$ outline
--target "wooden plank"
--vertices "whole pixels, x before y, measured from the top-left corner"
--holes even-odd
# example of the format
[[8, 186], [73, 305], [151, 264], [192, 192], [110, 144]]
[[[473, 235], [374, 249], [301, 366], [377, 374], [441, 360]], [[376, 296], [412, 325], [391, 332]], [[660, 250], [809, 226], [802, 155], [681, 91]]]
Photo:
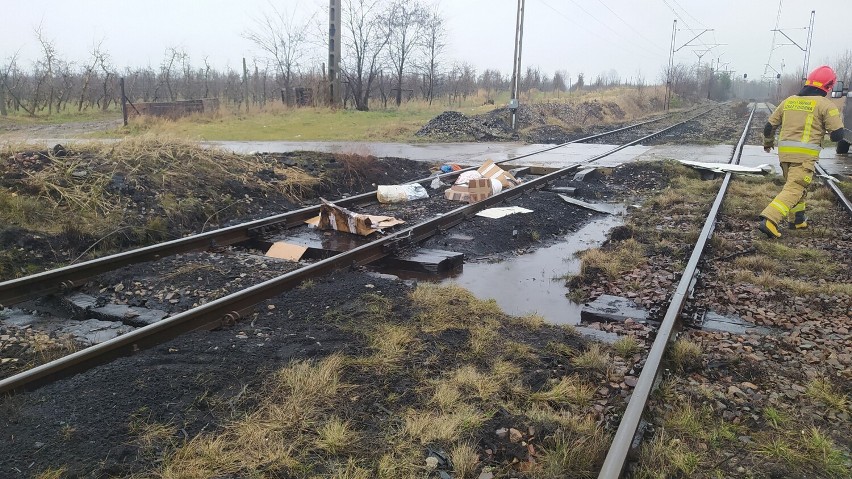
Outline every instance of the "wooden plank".
[[463, 265], [464, 259], [463, 253], [431, 249], [419, 249], [412, 254], [401, 256], [394, 256], [389, 258], [384, 261], [384, 265], [388, 267], [408, 271], [432, 273], [439, 273], [453, 270]]

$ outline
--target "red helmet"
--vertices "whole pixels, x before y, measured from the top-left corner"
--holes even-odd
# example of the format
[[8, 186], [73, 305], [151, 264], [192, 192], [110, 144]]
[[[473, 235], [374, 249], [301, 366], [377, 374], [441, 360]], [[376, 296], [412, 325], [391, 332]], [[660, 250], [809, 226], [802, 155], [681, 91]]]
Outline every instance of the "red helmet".
[[828, 66], [820, 66], [812, 71], [808, 76], [804, 85], [813, 86], [822, 90], [828, 93], [832, 91], [837, 78], [833, 69]]

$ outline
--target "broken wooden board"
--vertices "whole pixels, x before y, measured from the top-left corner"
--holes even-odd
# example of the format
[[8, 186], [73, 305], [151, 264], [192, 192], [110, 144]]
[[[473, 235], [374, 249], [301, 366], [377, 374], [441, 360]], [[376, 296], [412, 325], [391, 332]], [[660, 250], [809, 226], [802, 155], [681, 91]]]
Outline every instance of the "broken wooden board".
[[577, 199], [566, 196], [562, 194], [557, 195], [568, 203], [587, 209], [597, 212], [605, 214], [614, 214], [614, 210], [606, 205], [588, 203]]

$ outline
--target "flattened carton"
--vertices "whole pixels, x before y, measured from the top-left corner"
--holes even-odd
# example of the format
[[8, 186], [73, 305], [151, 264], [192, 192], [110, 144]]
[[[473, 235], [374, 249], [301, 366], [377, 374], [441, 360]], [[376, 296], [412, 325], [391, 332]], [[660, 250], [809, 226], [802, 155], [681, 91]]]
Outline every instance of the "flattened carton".
[[514, 186], [520, 183], [512, 174], [502, 169], [490, 160], [488, 160], [477, 170], [484, 178], [491, 179], [496, 179], [502, 184], [504, 189]]

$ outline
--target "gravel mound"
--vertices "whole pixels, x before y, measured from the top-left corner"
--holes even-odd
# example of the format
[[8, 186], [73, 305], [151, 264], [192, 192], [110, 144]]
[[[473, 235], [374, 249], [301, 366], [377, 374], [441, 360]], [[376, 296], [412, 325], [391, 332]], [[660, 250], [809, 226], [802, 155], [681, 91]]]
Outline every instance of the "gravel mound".
[[452, 141], [502, 141], [517, 139], [517, 136], [505, 122], [492, 118], [469, 117], [459, 112], [453, 111], [445, 111], [430, 121], [416, 133], [416, 136]]
[[[506, 108], [499, 108], [483, 114], [470, 117], [455, 111], [444, 112], [433, 119], [417, 132], [417, 136], [446, 141], [514, 141], [521, 140], [534, 143], [560, 143], [574, 138], [589, 125], [624, 119], [626, 114], [617, 103], [595, 100], [577, 103], [553, 102], [537, 104], [522, 104], [517, 111], [516, 118], [519, 133], [511, 128], [511, 112]], [[555, 121], [561, 125], [553, 125]]]

